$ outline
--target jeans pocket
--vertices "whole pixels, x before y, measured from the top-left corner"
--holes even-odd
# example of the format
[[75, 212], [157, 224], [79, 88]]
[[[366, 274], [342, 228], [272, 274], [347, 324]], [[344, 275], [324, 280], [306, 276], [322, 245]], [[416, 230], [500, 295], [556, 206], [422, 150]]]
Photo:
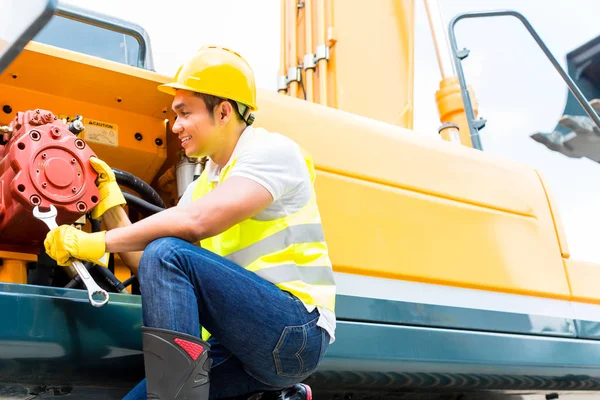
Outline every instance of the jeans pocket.
[[278, 376], [293, 377], [304, 377], [309, 375], [317, 369], [319, 363], [323, 357], [324, 350], [328, 346], [323, 346], [325, 333], [321, 328], [316, 325], [318, 318], [315, 319], [303, 325], [295, 326], [289, 326], [284, 329], [274, 350], [273, 355]]

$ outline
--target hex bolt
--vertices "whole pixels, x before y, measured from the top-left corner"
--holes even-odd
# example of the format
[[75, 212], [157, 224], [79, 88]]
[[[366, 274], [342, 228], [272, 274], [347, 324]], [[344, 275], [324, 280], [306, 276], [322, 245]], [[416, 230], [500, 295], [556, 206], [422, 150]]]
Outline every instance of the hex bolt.
[[85, 148], [85, 143], [84, 141], [80, 139], [76, 139], [74, 143], [76, 147], [76, 148], [80, 149], [80, 150]]
[[29, 134], [30, 138], [34, 141], [39, 141], [41, 138], [41, 136], [39, 132], [35, 130], [32, 130]]

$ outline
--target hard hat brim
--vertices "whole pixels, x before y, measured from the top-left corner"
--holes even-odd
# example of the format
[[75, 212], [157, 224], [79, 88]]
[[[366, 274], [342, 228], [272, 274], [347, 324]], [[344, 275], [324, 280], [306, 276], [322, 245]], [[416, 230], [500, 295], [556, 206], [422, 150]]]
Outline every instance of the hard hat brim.
[[162, 92], [172, 95], [175, 95], [177, 89], [188, 90], [194, 92], [194, 88], [174, 82], [173, 83], [163, 84], [158, 86], [157, 89]]
[[[193, 92], [199, 92], [198, 90], [192, 87], [178, 83], [179, 82], [171, 82], [173, 83], [163, 84], [158, 86], [157, 89], [162, 92], [166, 93], [173, 96], [176, 94], [176, 90], [187, 90]], [[252, 105], [247, 105], [253, 113], [258, 110], [257, 105], [251, 104]], [[213, 93], [215, 94], [210, 93], [215, 96], [227, 98], [226, 94]]]

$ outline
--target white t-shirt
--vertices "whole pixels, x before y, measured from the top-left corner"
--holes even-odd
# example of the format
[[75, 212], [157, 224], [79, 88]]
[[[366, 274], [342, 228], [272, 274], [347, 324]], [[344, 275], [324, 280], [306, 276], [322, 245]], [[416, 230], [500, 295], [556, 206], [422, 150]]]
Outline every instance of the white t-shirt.
[[[310, 199], [312, 187], [309, 174], [302, 154], [297, 144], [286, 136], [249, 126], [243, 132], [231, 156], [231, 160], [237, 158], [237, 162], [232, 168], [228, 176], [238, 176], [253, 180], [261, 185], [270, 192], [274, 200], [270, 205], [253, 218], [257, 220], [267, 221], [281, 218], [294, 213], [301, 209]], [[318, 307], [320, 317], [317, 324], [327, 331], [331, 337], [330, 344], [335, 340], [336, 316], [331, 311]], [[205, 168], [210, 182], [218, 182], [221, 170], [217, 164], [208, 159]], [[178, 204], [182, 205], [191, 203], [193, 191], [196, 180], [187, 187]], [[309, 313], [314, 310], [315, 306], [305, 305]]]

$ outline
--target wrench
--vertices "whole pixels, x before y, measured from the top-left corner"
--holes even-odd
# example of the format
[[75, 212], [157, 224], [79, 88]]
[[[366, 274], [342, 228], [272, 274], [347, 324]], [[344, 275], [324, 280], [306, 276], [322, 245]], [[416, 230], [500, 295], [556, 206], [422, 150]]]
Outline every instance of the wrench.
[[[95, 307], [102, 307], [109, 301], [109, 294], [104, 289], [100, 288], [91, 276], [86, 268], [81, 261], [74, 260], [72, 264], [86, 286], [90, 303]], [[57, 210], [51, 203], [49, 212], [41, 212], [37, 205], [33, 210], [33, 216], [46, 224], [50, 230], [57, 228], [58, 226], [56, 222]], [[105, 298], [101, 301], [97, 301], [92, 296], [96, 294], [100, 294]]]

